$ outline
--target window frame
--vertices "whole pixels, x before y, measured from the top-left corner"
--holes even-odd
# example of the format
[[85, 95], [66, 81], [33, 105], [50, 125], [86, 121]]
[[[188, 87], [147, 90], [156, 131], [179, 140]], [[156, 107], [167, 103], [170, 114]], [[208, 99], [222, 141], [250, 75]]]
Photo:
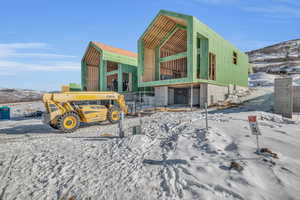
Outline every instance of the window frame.
[[235, 51], [233, 51], [232, 58], [232, 62], [234, 65], [238, 65], [238, 53]]

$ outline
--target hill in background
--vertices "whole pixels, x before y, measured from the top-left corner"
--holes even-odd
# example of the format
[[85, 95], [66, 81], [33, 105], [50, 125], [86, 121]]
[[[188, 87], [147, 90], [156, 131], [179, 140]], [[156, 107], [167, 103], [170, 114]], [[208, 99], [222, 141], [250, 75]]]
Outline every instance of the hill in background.
[[283, 42], [269, 46], [259, 49], [247, 52], [246, 53], [249, 57], [249, 61], [252, 65], [254, 72], [269, 72], [269, 73], [281, 71], [296, 71], [300, 73], [300, 39], [294, 39], [296, 40], [291, 40]]
[[19, 89], [14, 89], [0, 88], [0, 104], [9, 103], [21, 102], [25, 102], [36, 101], [41, 100], [43, 93], [44, 92], [31, 90]]

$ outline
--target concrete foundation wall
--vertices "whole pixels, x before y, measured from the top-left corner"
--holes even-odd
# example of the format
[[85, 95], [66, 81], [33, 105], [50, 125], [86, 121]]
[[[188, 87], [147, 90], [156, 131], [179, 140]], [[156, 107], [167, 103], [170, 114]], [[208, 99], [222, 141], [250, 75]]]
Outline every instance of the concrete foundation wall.
[[281, 78], [279, 79], [275, 79], [274, 90], [274, 109], [275, 113], [281, 114], [285, 117], [292, 117], [293, 109], [293, 96], [292, 98], [293, 93], [292, 78]]
[[155, 87], [155, 95], [156, 105], [159, 106], [167, 106], [168, 104], [168, 88], [167, 86], [163, 86], [161, 87]]
[[227, 95], [228, 95], [228, 87], [222, 86], [220, 86], [208, 84], [207, 87], [207, 99], [208, 105], [212, 105], [225, 100]]
[[[200, 91], [199, 103], [200, 107], [204, 107], [205, 103], [209, 104], [207, 105], [209, 106], [225, 100], [227, 95], [229, 94], [230, 88], [226, 86], [221, 86], [209, 84], [205, 84], [205, 83], [200, 85]], [[232, 92], [235, 89], [231, 88]]]
[[[198, 105], [199, 105], [200, 99], [199, 97], [200, 93], [200, 88], [198, 87], [193, 87], [193, 106]], [[188, 100], [190, 106], [191, 98], [191, 90], [189, 87], [188, 92]]]
[[[225, 86], [221, 86], [203, 83], [199, 86], [194, 86], [193, 89], [193, 106], [198, 105], [200, 105], [200, 107], [204, 107], [204, 105], [207, 101], [208, 106], [221, 102], [219, 101], [224, 101], [229, 93], [229, 87]], [[167, 86], [163, 86], [161, 87], [155, 87], [155, 95], [156, 105], [159, 106], [173, 105], [175, 103], [174, 98], [175, 100], [175, 89], [173, 88], [168, 88]], [[191, 90], [190, 88], [186, 88], [187, 92], [187, 104], [190, 105], [191, 101]]]
[[293, 86], [293, 112], [300, 112], [300, 86]]

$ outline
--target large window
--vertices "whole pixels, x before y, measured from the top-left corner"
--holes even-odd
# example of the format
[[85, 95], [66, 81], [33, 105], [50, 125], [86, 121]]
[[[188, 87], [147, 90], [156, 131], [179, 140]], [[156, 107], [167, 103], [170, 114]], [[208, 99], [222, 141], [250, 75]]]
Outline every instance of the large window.
[[209, 79], [212, 80], [216, 80], [216, 55], [212, 53], [209, 53]]
[[201, 42], [200, 38], [197, 37], [197, 78], [200, 78], [200, 68], [201, 64], [200, 66], [201, 60], [200, 62], [201, 58], [201, 53], [200, 55], [201, 48], [200, 50], [201, 46]]

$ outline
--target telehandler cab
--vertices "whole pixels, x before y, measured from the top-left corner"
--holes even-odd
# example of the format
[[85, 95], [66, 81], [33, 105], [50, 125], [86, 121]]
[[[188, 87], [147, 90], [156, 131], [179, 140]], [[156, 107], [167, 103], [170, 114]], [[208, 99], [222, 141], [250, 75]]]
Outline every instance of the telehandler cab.
[[124, 100], [124, 96], [116, 92], [64, 92], [62, 93], [50, 93], [44, 94], [43, 98], [43, 102], [45, 106], [46, 110], [44, 117], [44, 123], [49, 124], [52, 128], [61, 130], [63, 132], [67, 133], [75, 131], [80, 125], [80, 122], [90, 123], [93, 122], [100, 122], [108, 120], [113, 124], [119, 122], [121, 112], [128, 113], [128, 109]]

